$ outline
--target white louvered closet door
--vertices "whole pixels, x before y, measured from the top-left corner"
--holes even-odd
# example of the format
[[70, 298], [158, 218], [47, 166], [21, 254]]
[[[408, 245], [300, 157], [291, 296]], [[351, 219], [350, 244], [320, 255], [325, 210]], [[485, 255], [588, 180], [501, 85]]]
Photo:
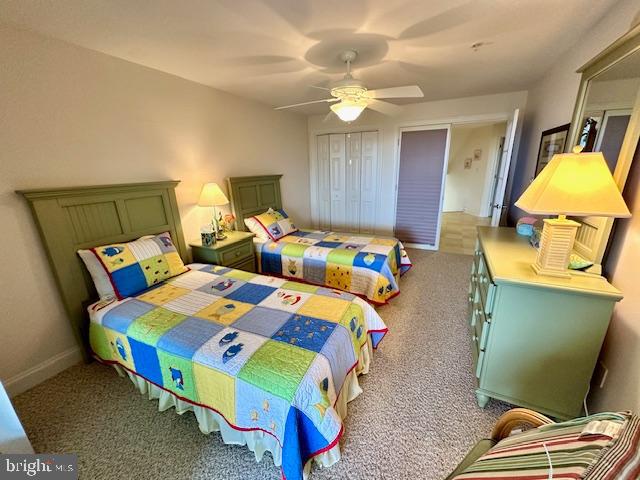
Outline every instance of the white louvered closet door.
[[318, 187], [318, 225], [321, 230], [331, 230], [331, 179], [330, 168], [329, 139], [328, 135], [317, 136], [317, 151], [318, 179], [317, 183]]
[[318, 229], [371, 234], [375, 232], [378, 173], [378, 131], [357, 133], [317, 135], [316, 139], [317, 175], [316, 184], [318, 188]]
[[375, 234], [376, 211], [376, 207], [378, 184], [378, 131], [372, 132], [364, 132], [361, 134], [362, 146], [361, 168], [360, 181], [360, 208], [359, 231], [362, 233]]
[[331, 182], [330, 190], [331, 194], [331, 230], [343, 230], [346, 226], [346, 153], [345, 149], [346, 145], [346, 139], [344, 134], [329, 135], [330, 172]]
[[346, 190], [346, 197], [345, 226], [357, 232], [357, 228], [360, 224], [360, 214], [361, 180], [360, 171], [362, 147], [361, 143], [362, 141], [360, 133], [350, 133], [346, 135], [346, 180], [345, 184]]

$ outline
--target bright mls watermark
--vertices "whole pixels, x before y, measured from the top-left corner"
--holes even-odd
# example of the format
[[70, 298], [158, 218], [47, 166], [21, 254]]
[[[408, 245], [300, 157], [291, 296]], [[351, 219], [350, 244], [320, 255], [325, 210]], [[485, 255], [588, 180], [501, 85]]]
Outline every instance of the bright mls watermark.
[[76, 454], [30, 454], [26, 455], [20, 454], [0, 454], [0, 480], [46, 479], [55, 480], [78, 480], [78, 471], [77, 469], [78, 459]]

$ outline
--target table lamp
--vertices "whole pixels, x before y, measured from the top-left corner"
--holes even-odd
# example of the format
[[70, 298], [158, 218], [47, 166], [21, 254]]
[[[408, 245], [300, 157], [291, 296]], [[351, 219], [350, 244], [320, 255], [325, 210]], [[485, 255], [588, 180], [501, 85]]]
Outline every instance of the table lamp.
[[603, 155], [599, 152], [581, 153], [582, 147], [574, 147], [572, 153], [556, 154], [529, 186], [514, 205], [531, 214], [544, 215], [558, 215], [557, 219], [545, 219], [536, 261], [532, 266], [537, 274], [559, 277], [571, 277], [567, 269], [575, 238], [580, 223], [566, 218], [568, 214], [574, 216], [630, 217], [631, 215], [613, 178]]
[[213, 207], [213, 214], [212, 225], [214, 229], [216, 240], [223, 240], [227, 237], [220, 232], [217, 220], [216, 206], [227, 205], [229, 201], [217, 183], [207, 183], [203, 186], [198, 203], [199, 206], [206, 207]]

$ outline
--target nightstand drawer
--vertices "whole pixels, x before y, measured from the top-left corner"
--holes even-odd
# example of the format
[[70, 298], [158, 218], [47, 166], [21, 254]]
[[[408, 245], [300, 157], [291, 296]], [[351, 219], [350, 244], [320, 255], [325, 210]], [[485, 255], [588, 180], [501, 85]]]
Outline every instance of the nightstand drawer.
[[221, 265], [228, 266], [245, 258], [253, 255], [253, 243], [251, 241], [238, 244], [233, 246], [220, 252], [221, 256], [220, 261]]
[[255, 260], [254, 255], [242, 261], [228, 266], [234, 269], [241, 270], [253, 273], [256, 273]]

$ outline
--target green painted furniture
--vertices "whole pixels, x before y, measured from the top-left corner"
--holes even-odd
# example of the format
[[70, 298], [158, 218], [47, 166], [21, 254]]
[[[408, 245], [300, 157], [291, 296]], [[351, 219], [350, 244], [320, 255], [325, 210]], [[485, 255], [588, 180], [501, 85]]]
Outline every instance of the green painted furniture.
[[537, 275], [531, 267], [537, 252], [528, 242], [528, 238], [517, 235], [514, 229], [504, 228], [479, 227], [477, 246], [472, 267], [469, 294], [470, 315], [468, 319], [474, 359], [474, 369], [478, 387], [476, 393], [478, 403], [482, 408], [493, 398], [536, 410], [557, 418], [565, 419], [579, 416], [615, 304], [623, 295], [601, 276], [577, 272], [570, 278], [559, 278]]
[[199, 242], [191, 243], [193, 261], [199, 263], [205, 263], [218, 265], [251, 272], [255, 272], [255, 257], [253, 241], [254, 234], [248, 232], [232, 231], [226, 233], [227, 238], [224, 240], [218, 240], [213, 246], [204, 246]]
[[86, 307], [98, 298], [93, 282], [77, 253], [78, 249], [85, 249], [111, 243], [132, 241], [142, 236], [169, 232], [183, 261], [188, 258], [174, 189], [179, 182], [174, 180], [143, 183], [21, 190], [17, 192], [25, 197], [29, 204], [41, 237], [62, 301], [86, 360], [90, 358], [88, 338], [88, 319]]
[[277, 210], [282, 208], [280, 184], [281, 173], [274, 175], [251, 176], [241, 177], [231, 177], [227, 178], [227, 182], [233, 214], [236, 218], [236, 229], [243, 231], [248, 230], [244, 223], [244, 219], [263, 213], [270, 208]]

